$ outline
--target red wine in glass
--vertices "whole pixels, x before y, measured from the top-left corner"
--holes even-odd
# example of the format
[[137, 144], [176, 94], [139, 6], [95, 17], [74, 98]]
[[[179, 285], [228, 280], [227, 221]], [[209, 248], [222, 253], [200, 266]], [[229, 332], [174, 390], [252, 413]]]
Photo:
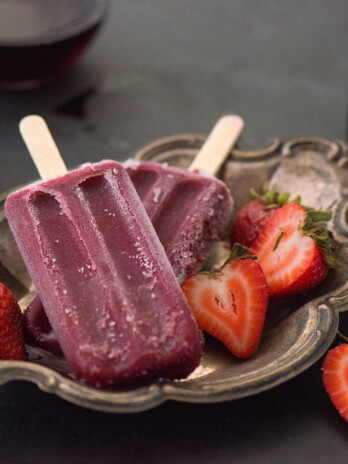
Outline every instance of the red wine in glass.
[[108, 0], [0, 0], [0, 88], [17, 90], [37, 87], [54, 79], [69, 67], [81, 54], [87, 46], [104, 20], [108, 9]]

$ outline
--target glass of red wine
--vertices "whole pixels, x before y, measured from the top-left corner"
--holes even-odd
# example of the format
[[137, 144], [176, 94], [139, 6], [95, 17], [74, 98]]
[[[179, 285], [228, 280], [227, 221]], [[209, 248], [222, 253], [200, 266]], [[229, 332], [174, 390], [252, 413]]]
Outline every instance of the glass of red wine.
[[4, 89], [15, 90], [35, 88], [54, 79], [69, 67], [83, 52], [105, 19], [108, 8], [108, 0], [0, 0], [0, 88]]

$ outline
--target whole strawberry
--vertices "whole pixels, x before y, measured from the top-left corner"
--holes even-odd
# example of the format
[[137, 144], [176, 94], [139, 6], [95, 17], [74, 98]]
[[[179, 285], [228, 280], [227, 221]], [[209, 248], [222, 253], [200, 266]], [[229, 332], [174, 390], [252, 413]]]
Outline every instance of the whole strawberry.
[[286, 203], [283, 207], [275, 211], [271, 219], [267, 223], [251, 247], [251, 253], [257, 256], [267, 281], [269, 296], [290, 296], [299, 293], [303, 293], [319, 284], [327, 275], [330, 267], [335, 267], [336, 261], [333, 255], [338, 246], [331, 233], [326, 227], [325, 221], [331, 219], [331, 213], [327, 211], [316, 211], [312, 209], [303, 207], [294, 203]]
[[212, 274], [208, 273], [201, 273], [185, 281], [182, 287], [199, 327], [219, 340], [236, 356], [240, 358], [250, 357], [255, 351], [258, 345], [264, 323], [268, 301], [268, 297], [265, 277], [259, 264], [249, 254], [249, 250], [237, 244], [232, 250], [231, 256], [221, 270]]
[[26, 357], [25, 344], [23, 332], [23, 323], [22, 314], [17, 302], [13, 295], [7, 287], [0, 282], [0, 359], [5, 360], [25, 360]]
[[263, 192], [260, 196], [254, 189], [250, 191], [255, 200], [251, 201], [244, 206], [238, 213], [232, 228], [230, 239], [231, 245], [238, 243], [246, 247], [250, 247], [262, 230], [265, 225], [277, 209], [283, 206], [289, 200], [289, 193], [284, 193], [280, 194], [274, 190], [269, 190], [266, 183], [263, 188]]

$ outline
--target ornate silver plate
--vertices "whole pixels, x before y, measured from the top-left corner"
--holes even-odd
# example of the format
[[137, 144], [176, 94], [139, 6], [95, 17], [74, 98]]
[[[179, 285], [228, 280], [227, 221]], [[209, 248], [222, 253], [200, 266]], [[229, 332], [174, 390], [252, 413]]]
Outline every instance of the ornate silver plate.
[[[180, 401], [203, 403], [231, 400], [256, 394], [282, 383], [308, 368], [325, 353], [335, 337], [338, 326], [339, 312], [348, 309], [348, 175], [348, 151], [345, 143], [316, 138], [292, 140], [284, 144], [275, 139], [271, 146], [265, 149], [249, 152], [236, 149], [231, 153], [220, 174], [231, 190], [235, 199], [236, 210], [249, 200], [249, 187], [260, 188], [265, 180], [270, 180], [272, 186], [281, 191], [289, 191], [293, 197], [300, 193], [304, 204], [333, 209], [331, 227], [342, 246], [340, 253], [342, 268], [331, 271], [326, 281], [316, 289], [306, 295], [269, 308], [259, 348], [253, 357], [243, 361], [238, 360], [220, 343], [208, 336], [200, 366], [185, 380], [164, 382], [110, 391], [98, 390], [81, 385], [75, 381], [64, 359], [49, 354], [41, 350], [28, 347], [29, 362], [0, 361], [0, 385], [12, 380], [27, 380], [35, 383], [44, 391], [55, 394], [71, 402], [88, 408], [111, 412], [135, 412], [151, 408], [169, 399]], [[7, 193], [0, 196], [0, 280], [12, 289], [24, 309], [31, 300], [34, 290], [8, 227], [3, 208]], [[205, 136], [188, 134], [156, 141], [137, 153], [136, 158], [168, 163], [184, 167], [188, 166], [192, 158], [205, 140]], [[226, 252], [225, 243], [219, 243], [213, 251], [214, 259], [223, 259]]]

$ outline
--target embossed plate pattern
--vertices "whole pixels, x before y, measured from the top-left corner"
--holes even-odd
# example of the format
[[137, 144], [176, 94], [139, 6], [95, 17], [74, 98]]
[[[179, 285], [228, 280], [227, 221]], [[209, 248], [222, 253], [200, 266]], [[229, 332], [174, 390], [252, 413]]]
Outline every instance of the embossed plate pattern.
[[[236, 149], [231, 154], [220, 174], [233, 193], [237, 209], [248, 200], [250, 186], [259, 189], [265, 180], [271, 179], [271, 185], [282, 191], [288, 191], [294, 196], [300, 193], [304, 204], [332, 209], [334, 213], [331, 225], [336, 237], [342, 244], [341, 254], [342, 268], [331, 271], [327, 280], [319, 287], [307, 295], [269, 308], [259, 348], [253, 357], [244, 361], [237, 360], [218, 342], [207, 335], [203, 358], [199, 367], [185, 380], [160, 382], [131, 388], [124, 388], [111, 391], [99, 390], [81, 385], [74, 380], [64, 359], [50, 355], [38, 349], [28, 347], [30, 361], [23, 362], [0, 361], [0, 384], [13, 380], [26, 380], [36, 383], [42, 390], [52, 393], [81, 406], [109, 412], [135, 412], [151, 408], [169, 399], [174, 400], [201, 403], [231, 400], [255, 394], [273, 387], [293, 377], [310, 366], [325, 353], [336, 335], [338, 324], [339, 312], [348, 309], [348, 287], [347, 280], [348, 256], [347, 252], [348, 234], [348, 178], [347, 174], [348, 156], [346, 143], [316, 138], [293, 140], [284, 144], [275, 139], [269, 148], [251, 152]], [[31, 300], [34, 290], [11, 234], [3, 210], [3, 206], [7, 193], [0, 196], [0, 280], [11, 288], [24, 308]], [[188, 166], [206, 136], [189, 134], [171, 137], [154, 142], [139, 152], [137, 158], [166, 162], [184, 167]], [[227, 250], [221, 242], [215, 247], [214, 256], [221, 259]]]

